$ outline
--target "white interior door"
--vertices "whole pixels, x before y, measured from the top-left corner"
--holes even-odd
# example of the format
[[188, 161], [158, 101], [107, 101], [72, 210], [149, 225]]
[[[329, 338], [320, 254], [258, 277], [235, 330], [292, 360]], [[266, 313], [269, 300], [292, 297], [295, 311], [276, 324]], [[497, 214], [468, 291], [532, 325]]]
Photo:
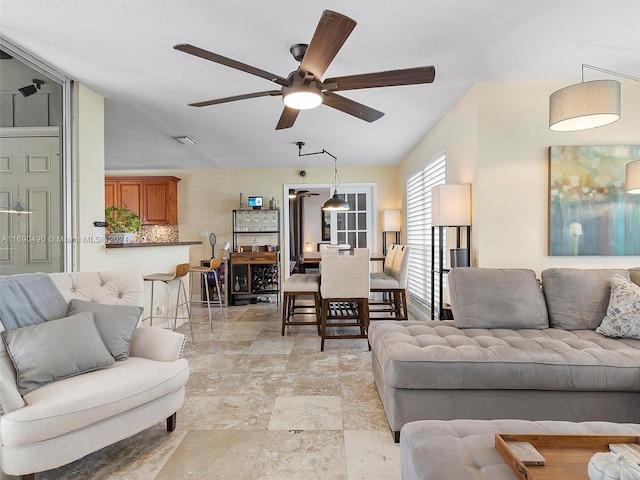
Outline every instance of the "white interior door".
[[[63, 271], [63, 255], [64, 245], [62, 219], [62, 188], [61, 183], [62, 167], [59, 151], [58, 127], [45, 127], [41, 128], [3, 128], [0, 144], [0, 224], [0, 274], [8, 274], [38, 272], [56, 272]], [[33, 213], [6, 213], [19, 203]]]
[[331, 244], [348, 244], [353, 248], [369, 248], [373, 250], [375, 248], [374, 227], [373, 222], [374, 218], [373, 201], [374, 194], [373, 190], [373, 186], [361, 185], [353, 185], [355, 186], [340, 187], [338, 195], [349, 203], [350, 209], [344, 212], [338, 211], [331, 212]]

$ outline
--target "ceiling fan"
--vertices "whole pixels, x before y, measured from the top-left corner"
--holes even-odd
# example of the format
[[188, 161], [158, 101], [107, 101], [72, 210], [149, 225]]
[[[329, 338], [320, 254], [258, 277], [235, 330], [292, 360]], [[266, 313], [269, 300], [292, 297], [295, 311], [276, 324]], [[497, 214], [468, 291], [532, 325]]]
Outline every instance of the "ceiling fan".
[[382, 117], [384, 113], [337, 94], [338, 91], [381, 87], [430, 83], [435, 79], [435, 67], [429, 66], [329, 78], [321, 79], [330, 64], [357, 24], [350, 18], [337, 12], [325, 10], [320, 19], [314, 34], [309, 44], [297, 44], [290, 47], [290, 52], [300, 64], [299, 68], [289, 74], [286, 78], [203, 49], [187, 44], [174, 45], [174, 49], [218, 63], [271, 81], [281, 86], [280, 90], [270, 90], [239, 95], [189, 104], [191, 106], [200, 107], [265, 96], [282, 96], [285, 106], [275, 130], [292, 127], [301, 109], [313, 108], [323, 104], [371, 123]]

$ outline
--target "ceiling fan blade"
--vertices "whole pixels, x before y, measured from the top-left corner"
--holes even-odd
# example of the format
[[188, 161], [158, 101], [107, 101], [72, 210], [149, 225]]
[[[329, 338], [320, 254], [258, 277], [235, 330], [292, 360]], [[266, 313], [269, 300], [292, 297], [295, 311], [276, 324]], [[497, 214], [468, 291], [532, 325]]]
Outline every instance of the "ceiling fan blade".
[[284, 129], [292, 127], [295, 122], [300, 111], [299, 110], [288, 107], [285, 106], [277, 125], [276, 130]]
[[322, 15], [299, 68], [300, 73], [310, 72], [317, 80], [321, 79], [329, 65], [332, 61], [355, 27], [357, 23], [350, 18], [333, 11], [325, 10]]
[[281, 90], [271, 90], [269, 91], [265, 91], [239, 95], [206, 101], [193, 103], [190, 103], [189, 106], [197, 107], [201, 107], [230, 102], [247, 99], [260, 97], [265, 96], [277, 96], [281, 95]]
[[425, 66], [406, 69], [385, 71], [373, 73], [337, 77], [326, 79], [323, 83], [328, 90], [335, 91], [371, 88], [393, 86], [423, 84], [433, 82], [435, 78], [435, 68], [432, 66]]
[[368, 122], [372, 122], [382, 117], [384, 113], [367, 106], [354, 101], [331, 92], [323, 92], [323, 104], [359, 118]]
[[189, 44], [178, 44], [173, 47], [174, 49], [224, 65], [274, 82], [283, 86], [287, 86], [289, 83], [287, 79], [275, 74], [269, 72], [217, 54]]

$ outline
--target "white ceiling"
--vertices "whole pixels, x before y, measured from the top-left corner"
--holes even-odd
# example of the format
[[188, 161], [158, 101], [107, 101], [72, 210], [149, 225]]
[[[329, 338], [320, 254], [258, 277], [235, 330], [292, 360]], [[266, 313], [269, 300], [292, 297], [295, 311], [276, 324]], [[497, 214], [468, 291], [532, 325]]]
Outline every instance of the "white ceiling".
[[[341, 165], [396, 165], [475, 83], [501, 81], [546, 81], [579, 82], [583, 62], [640, 77], [640, 0], [327, 0], [323, 2], [303, 0], [101, 0], [0, 0], [0, 32], [2, 36], [105, 97], [106, 169], [183, 168], [301, 167], [332, 162], [329, 156], [298, 157], [295, 141], [306, 141], [305, 152], [325, 149], [338, 157]], [[275, 83], [173, 50], [173, 44], [189, 43], [285, 77], [298, 66], [288, 50], [293, 43], [309, 43], [323, 9], [334, 10], [351, 17], [359, 23], [327, 71], [325, 77], [431, 65], [436, 65], [435, 83], [343, 92], [345, 96], [384, 112], [386, 116], [370, 124], [325, 106], [301, 113], [292, 129], [274, 131], [283, 106], [280, 97], [265, 97], [200, 108], [188, 107], [187, 103], [277, 88]], [[191, 135], [200, 145], [183, 147], [171, 136]], [[585, 80], [603, 77], [595, 72], [586, 70]]]

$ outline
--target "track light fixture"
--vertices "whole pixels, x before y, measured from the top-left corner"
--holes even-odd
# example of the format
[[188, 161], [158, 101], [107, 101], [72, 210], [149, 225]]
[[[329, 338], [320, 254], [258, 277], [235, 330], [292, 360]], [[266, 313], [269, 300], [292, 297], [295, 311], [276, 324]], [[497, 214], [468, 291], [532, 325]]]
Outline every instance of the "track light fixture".
[[334, 193], [332, 197], [323, 204], [322, 210], [333, 210], [344, 211], [350, 209], [349, 204], [344, 200], [338, 196], [337, 189], [340, 183], [337, 167], [337, 157], [325, 150], [302, 154], [302, 148], [305, 144], [305, 142], [299, 141], [295, 143], [298, 147], [298, 156], [304, 156], [322, 154], [326, 154], [334, 159], [334, 174], [333, 181]]

